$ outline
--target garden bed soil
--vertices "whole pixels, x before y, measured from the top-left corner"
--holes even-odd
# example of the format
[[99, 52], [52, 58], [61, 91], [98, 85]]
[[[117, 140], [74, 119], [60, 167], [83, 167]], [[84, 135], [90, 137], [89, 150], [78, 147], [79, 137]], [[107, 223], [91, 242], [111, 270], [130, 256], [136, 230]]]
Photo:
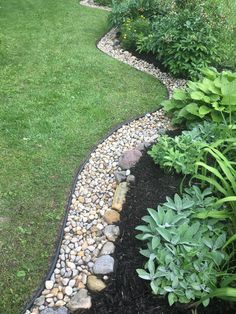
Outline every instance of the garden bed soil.
[[[120, 224], [121, 234], [120, 238], [116, 244], [116, 249], [114, 257], [117, 261], [116, 271], [111, 276], [105, 290], [99, 294], [92, 293], [92, 299], [93, 305], [91, 309], [86, 311], [77, 311], [77, 313], [96, 314], [165, 314], [192, 314], [191, 310], [188, 310], [181, 305], [169, 306], [166, 298], [156, 296], [152, 295], [148, 280], [147, 282], [139, 278], [136, 272], [136, 268], [142, 268], [146, 259], [138, 253], [142, 242], [135, 238], [136, 233], [135, 227], [141, 224], [141, 218], [147, 213], [146, 208], [156, 208], [158, 204], [165, 201], [166, 196], [172, 196], [178, 191], [182, 177], [178, 175], [172, 175], [165, 173], [158, 167], [153, 162], [150, 156], [145, 152], [136, 167], [132, 169], [132, 173], [136, 178], [135, 184], [132, 185], [127, 195], [126, 203], [121, 213], [121, 220]], [[231, 307], [230, 303], [215, 299], [210, 304], [207, 308], [199, 306], [197, 314], [235, 314], [236, 310]]]

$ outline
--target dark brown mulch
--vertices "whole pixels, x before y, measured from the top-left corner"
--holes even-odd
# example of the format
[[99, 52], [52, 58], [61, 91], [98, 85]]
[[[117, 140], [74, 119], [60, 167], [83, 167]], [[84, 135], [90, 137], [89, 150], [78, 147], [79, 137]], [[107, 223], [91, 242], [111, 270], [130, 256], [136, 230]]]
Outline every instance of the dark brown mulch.
[[[76, 313], [97, 314], [156, 314], [191, 314], [190, 310], [175, 306], [170, 307], [165, 299], [152, 295], [150, 286], [148, 281], [141, 280], [137, 275], [135, 270], [143, 266], [145, 259], [138, 253], [142, 242], [135, 238], [136, 233], [135, 227], [141, 223], [141, 219], [146, 213], [146, 207], [156, 208], [157, 204], [165, 201], [166, 196], [173, 196], [178, 190], [182, 177], [175, 175], [165, 174], [160, 168], [155, 165], [150, 157], [145, 153], [138, 164], [132, 171], [137, 180], [128, 193], [126, 203], [122, 212], [120, 226], [121, 232], [121, 236], [116, 245], [115, 259], [118, 261], [116, 270], [111, 277], [106, 290], [99, 294], [92, 294], [92, 299], [93, 305], [90, 310]], [[198, 314], [235, 314], [236, 311], [230, 308], [229, 304], [220, 300], [213, 300], [207, 308], [199, 307]]]

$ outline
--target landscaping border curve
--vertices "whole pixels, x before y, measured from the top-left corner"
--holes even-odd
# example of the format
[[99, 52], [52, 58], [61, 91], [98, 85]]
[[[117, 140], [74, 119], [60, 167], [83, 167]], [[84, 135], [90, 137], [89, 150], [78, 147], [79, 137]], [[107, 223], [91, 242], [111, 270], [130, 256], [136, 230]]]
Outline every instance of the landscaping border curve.
[[[78, 180], [78, 177], [84, 169], [85, 165], [86, 165], [90, 158], [92, 153], [96, 151], [97, 147], [110, 137], [113, 133], [117, 131], [124, 126], [145, 117], [148, 113], [145, 113], [133, 118], [128, 119], [123, 122], [118, 124], [110, 129], [106, 135], [93, 146], [91, 150], [88, 154], [82, 161], [78, 168], [75, 172], [72, 183], [68, 199], [67, 200], [65, 208], [65, 215], [62, 222], [61, 227], [58, 238], [55, 245], [55, 252], [51, 259], [50, 266], [47, 273], [42, 282], [40, 286], [33, 295], [30, 301], [26, 303], [21, 313], [23, 314], [32, 307], [36, 298], [39, 297], [43, 290], [45, 285], [45, 281], [49, 279], [53, 273], [60, 253], [60, 250], [64, 234], [64, 229], [66, 224], [74, 190], [75, 190], [76, 184]], [[151, 114], [158, 110], [153, 110], [155, 111], [149, 112]]]
[[[111, 128], [107, 134], [92, 147], [86, 158], [84, 158], [77, 170], [75, 172], [70, 191], [65, 207], [65, 214], [61, 224], [60, 229], [57, 240], [56, 240], [54, 248], [54, 253], [49, 264], [50, 265], [48, 269], [47, 273], [44, 277], [38, 289], [34, 293], [30, 300], [25, 304], [21, 314], [24, 314], [33, 307], [35, 301], [41, 294], [45, 287], [45, 281], [49, 280], [53, 273], [55, 269], [60, 253], [60, 249], [62, 244], [64, 233], [64, 229], [68, 220], [68, 216], [72, 200], [73, 193], [76, 187], [78, 181], [78, 177], [83, 171], [85, 166], [88, 162], [92, 154], [96, 151], [97, 147], [101, 144], [107, 139], [114, 133], [124, 126], [145, 117], [148, 113], [145, 113], [133, 118], [128, 119], [125, 121]], [[107, 54], [105, 51], [98, 47], [101, 41], [112, 29], [110, 31], [106, 32], [101, 38], [97, 40], [96, 45], [97, 48], [104, 53]], [[152, 75], [152, 74], [142, 70], [143, 69], [135, 69], [141, 71], [148, 73], [146, 74]], [[170, 97], [170, 92], [167, 86], [168, 97]], [[151, 114], [155, 113], [158, 110], [153, 110], [155, 111], [149, 112]], [[92, 6], [93, 9], [96, 6]]]

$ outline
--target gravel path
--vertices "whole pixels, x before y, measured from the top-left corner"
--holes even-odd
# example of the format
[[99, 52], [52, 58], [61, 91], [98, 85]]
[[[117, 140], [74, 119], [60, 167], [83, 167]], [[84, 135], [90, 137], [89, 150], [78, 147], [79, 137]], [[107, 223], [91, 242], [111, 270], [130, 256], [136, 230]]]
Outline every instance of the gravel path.
[[[122, 171], [119, 165], [119, 159], [124, 152], [135, 149], [142, 150], [142, 146], [149, 145], [157, 139], [159, 133], [171, 128], [170, 122], [161, 109], [153, 113], [148, 114], [121, 127], [110, 135], [103, 143], [99, 144], [88, 160], [79, 176], [74, 190], [59, 256], [54, 272], [50, 279], [45, 282], [45, 288], [40, 296], [35, 300], [33, 308], [24, 314], [68, 314], [80, 309], [91, 308], [92, 301], [88, 291], [102, 291], [106, 286], [106, 282], [114, 268], [114, 261], [112, 254], [115, 248], [113, 243], [119, 235], [119, 227], [111, 223], [119, 222], [119, 212], [112, 210], [114, 194], [118, 184], [114, 173]], [[98, 48], [115, 58], [140, 70], [151, 74], [162, 81], [167, 87], [171, 95], [174, 86], [181, 86], [186, 82], [178, 80], [177, 81], [146, 62], [133, 57], [129, 52], [123, 51], [116, 41], [116, 30], [112, 29], [109, 33], [102, 38], [98, 44]], [[83, 0], [80, 4], [95, 7], [91, 0]], [[133, 174], [128, 170], [124, 173], [127, 177]]]

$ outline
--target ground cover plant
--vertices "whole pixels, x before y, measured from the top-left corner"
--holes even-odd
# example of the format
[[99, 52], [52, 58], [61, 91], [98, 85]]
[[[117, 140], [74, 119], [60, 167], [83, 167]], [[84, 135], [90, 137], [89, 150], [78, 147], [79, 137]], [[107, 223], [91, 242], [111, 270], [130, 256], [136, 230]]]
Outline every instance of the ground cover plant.
[[[110, 23], [119, 27], [121, 33], [120, 37], [121, 43], [125, 49], [136, 50], [144, 54], [152, 53], [160, 64], [163, 67], [174, 76], [191, 78], [198, 77], [199, 69], [211, 65], [220, 66], [233, 65], [235, 61], [232, 61], [235, 55], [234, 48], [234, 37], [235, 27], [234, 18], [225, 1], [221, 2], [208, 0], [194, 1], [178, 1], [171, 0], [167, 1], [157, 0], [141, 1], [143, 0], [124, 0], [119, 3], [114, 3], [112, 13], [110, 16]], [[143, 22], [140, 18], [144, 18], [146, 21], [142, 31], [139, 30]], [[231, 8], [235, 7], [232, 1]]]
[[96, 142], [102, 138], [111, 127], [131, 117], [157, 108], [159, 102], [166, 97], [166, 89], [155, 79], [118, 62], [107, 56], [96, 49], [95, 43], [107, 29], [107, 12], [83, 7], [75, 1], [21, 1], [0, 1], [1, 46], [0, 91], [1, 104], [0, 109], [0, 249], [1, 280], [0, 285], [1, 294], [0, 303], [0, 312], [6, 314], [19, 313], [24, 303], [39, 285], [48, 268], [50, 257], [54, 252], [54, 247], [75, 170]]
[[[176, 302], [185, 303], [189, 303], [193, 300], [200, 299], [207, 295], [216, 287], [219, 268], [222, 263], [228, 258], [222, 249], [226, 241], [226, 233], [224, 226], [221, 221], [211, 218], [201, 220], [195, 215], [205, 211], [210, 211], [214, 209], [215, 198], [211, 196], [211, 189], [206, 189], [202, 191], [195, 185], [190, 188], [185, 190], [181, 197], [176, 193], [173, 199], [168, 197], [165, 203], [158, 206], [157, 210], [149, 208], [148, 211], [149, 215], [143, 217], [142, 220], [147, 224], [136, 227], [136, 229], [142, 232], [136, 238], [147, 242], [147, 249], [141, 250], [140, 253], [149, 259], [144, 268], [136, 270], [140, 277], [151, 282], [151, 287], [154, 294], [163, 295], [167, 295], [170, 306]], [[206, 307], [209, 303], [209, 297], [203, 301]]]

